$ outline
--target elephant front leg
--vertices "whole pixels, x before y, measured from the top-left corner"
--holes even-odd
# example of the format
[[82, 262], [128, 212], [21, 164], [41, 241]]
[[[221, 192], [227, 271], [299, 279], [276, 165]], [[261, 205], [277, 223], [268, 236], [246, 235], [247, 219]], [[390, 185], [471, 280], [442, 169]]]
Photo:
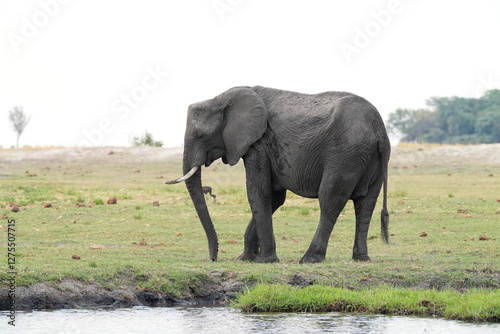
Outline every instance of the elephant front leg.
[[[257, 256], [258, 256], [260, 251], [260, 247], [255, 220], [252, 218], [249, 224], [245, 233], [244, 240], [244, 251], [238, 258], [238, 260], [247, 261], [254, 261]], [[286, 196], [286, 190], [280, 190], [272, 192], [272, 215], [285, 202]]]
[[[257, 242], [259, 250], [256, 257], [254, 259], [255, 262], [262, 263], [280, 262], [276, 254], [276, 245], [273, 231], [272, 216], [270, 201], [270, 197], [268, 201], [265, 196], [261, 197], [259, 195], [256, 200], [252, 192], [249, 192], [248, 195], [253, 217], [252, 219], [255, 223], [255, 229], [257, 237]], [[249, 235], [248, 241], [244, 247], [250, 249], [255, 249], [255, 238]]]
[[261, 263], [279, 262], [276, 252], [276, 245], [273, 230], [272, 218], [273, 206], [273, 194], [271, 184], [271, 171], [268, 160], [263, 155], [259, 155], [258, 150], [254, 149], [249, 151], [244, 157], [247, 181], [247, 194], [249, 203], [252, 213], [252, 219], [245, 234], [245, 252], [247, 256], [251, 256], [252, 251], [255, 255], [256, 244], [258, 247], [257, 256], [252, 260]]
[[238, 258], [238, 260], [245, 261], [254, 261], [257, 256], [259, 252], [259, 243], [255, 221], [253, 218], [252, 218], [247, 227], [244, 237], [244, 251]]

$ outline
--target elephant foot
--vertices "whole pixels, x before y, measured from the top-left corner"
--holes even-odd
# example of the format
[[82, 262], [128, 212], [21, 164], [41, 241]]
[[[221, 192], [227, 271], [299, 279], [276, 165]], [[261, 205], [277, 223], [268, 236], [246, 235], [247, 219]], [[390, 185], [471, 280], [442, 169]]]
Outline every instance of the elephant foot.
[[309, 255], [307, 254], [303, 256], [299, 263], [301, 264], [308, 263], [319, 263], [325, 260], [325, 256], [319, 255], [317, 254], [313, 255]]
[[257, 256], [258, 255], [252, 252], [243, 252], [237, 259], [237, 260], [244, 261], [249, 261], [251, 262], [255, 260]]
[[276, 254], [272, 254], [272, 255], [265, 256], [259, 255], [254, 259], [255, 262], [260, 263], [270, 263], [279, 262], [279, 259]]
[[353, 254], [352, 260], [356, 261], [371, 262], [371, 260], [369, 256], [365, 254], [366, 255]]

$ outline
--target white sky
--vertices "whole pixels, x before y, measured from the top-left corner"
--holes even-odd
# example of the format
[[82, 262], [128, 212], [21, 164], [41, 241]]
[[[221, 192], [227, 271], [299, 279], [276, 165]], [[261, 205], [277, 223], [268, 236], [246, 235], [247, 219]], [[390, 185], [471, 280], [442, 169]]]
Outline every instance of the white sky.
[[16, 135], [9, 125], [8, 112], [14, 105], [21, 105], [32, 118], [20, 140], [20, 145], [42, 146], [111, 145], [128, 146], [132, 136], [148, 131], [167, 146], [182, 145], [187, 106], [191, 103], [211, 98], [233, 86], [258, 85], [310, 93], [332, 90], [350, 91], [369, 99], [385, 117], [399, 107], [410, 108], [425, 107], [425, 101], [432, 96], [480, 96], [486, 89], [500, 88], [500, 2], [481, 0], [468, 1], [394, 0], [373, 1], [207, 0], [190, 1], [132, 0], [45, 0], [33, 1], [1, 0], [0, 8], [0, 145], [6, 148], [15, 145]]

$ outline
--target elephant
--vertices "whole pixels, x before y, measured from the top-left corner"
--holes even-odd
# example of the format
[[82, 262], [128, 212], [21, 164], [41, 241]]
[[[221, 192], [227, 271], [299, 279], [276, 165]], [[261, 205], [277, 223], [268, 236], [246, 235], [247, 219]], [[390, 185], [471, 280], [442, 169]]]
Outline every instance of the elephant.
[[329, 238], [338, 217], [349, 199], [354, 203], [356, 223], [352, 260], [370, 261], [367, 248], [367, 235], [371, 218], [383, 184], [383, 207], [381, 213], [381, 234], [384, 241], [388, 243], [387, 176], [391, 145], [382, 119], [376, 108], [362, 97], [346, 92], [325, 92], [317, 94], [306, 94], [259, 86], [249, 87], [243, 86], [232, 88], [211, 99], [191, 104], [188, 108], [183, 157], [183, 177], [164, 183], [171, 184], [185, 181], [189, 193], [208, 240], [210, 260], [217, 261], [218, 249], [218, 239], [201, 188], [201, 166], [209, 167], [216, 159], [222, 158], [223, 163], [233, 166], [243, 157], [245, 171], [247, 195], [252, 215], [244, 235], [244, 251], [237, 259], [262, 263], [278, 262], [272, 219], [272, 215], [285, 201], [287, 190], [307, 198], [318, 198], [320, 207], [320, 217], [318, 226], [310, 245], [299, 263], [317, 263], [325, 260]]

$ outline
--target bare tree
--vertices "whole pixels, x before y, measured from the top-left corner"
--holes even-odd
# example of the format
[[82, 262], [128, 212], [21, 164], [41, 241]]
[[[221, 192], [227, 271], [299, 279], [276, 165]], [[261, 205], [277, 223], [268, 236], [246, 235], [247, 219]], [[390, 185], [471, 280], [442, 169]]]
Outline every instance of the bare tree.
[[16, 131], [17, 135], [16, 147], [18, 148], [19, 146], [19, 138], [22, 133], [29, 122], [31, 118], [31, 116], [26, 115], [23, 110], [23, 106], [14, 106], [9, 112], [9, 119], [14, 130]]

